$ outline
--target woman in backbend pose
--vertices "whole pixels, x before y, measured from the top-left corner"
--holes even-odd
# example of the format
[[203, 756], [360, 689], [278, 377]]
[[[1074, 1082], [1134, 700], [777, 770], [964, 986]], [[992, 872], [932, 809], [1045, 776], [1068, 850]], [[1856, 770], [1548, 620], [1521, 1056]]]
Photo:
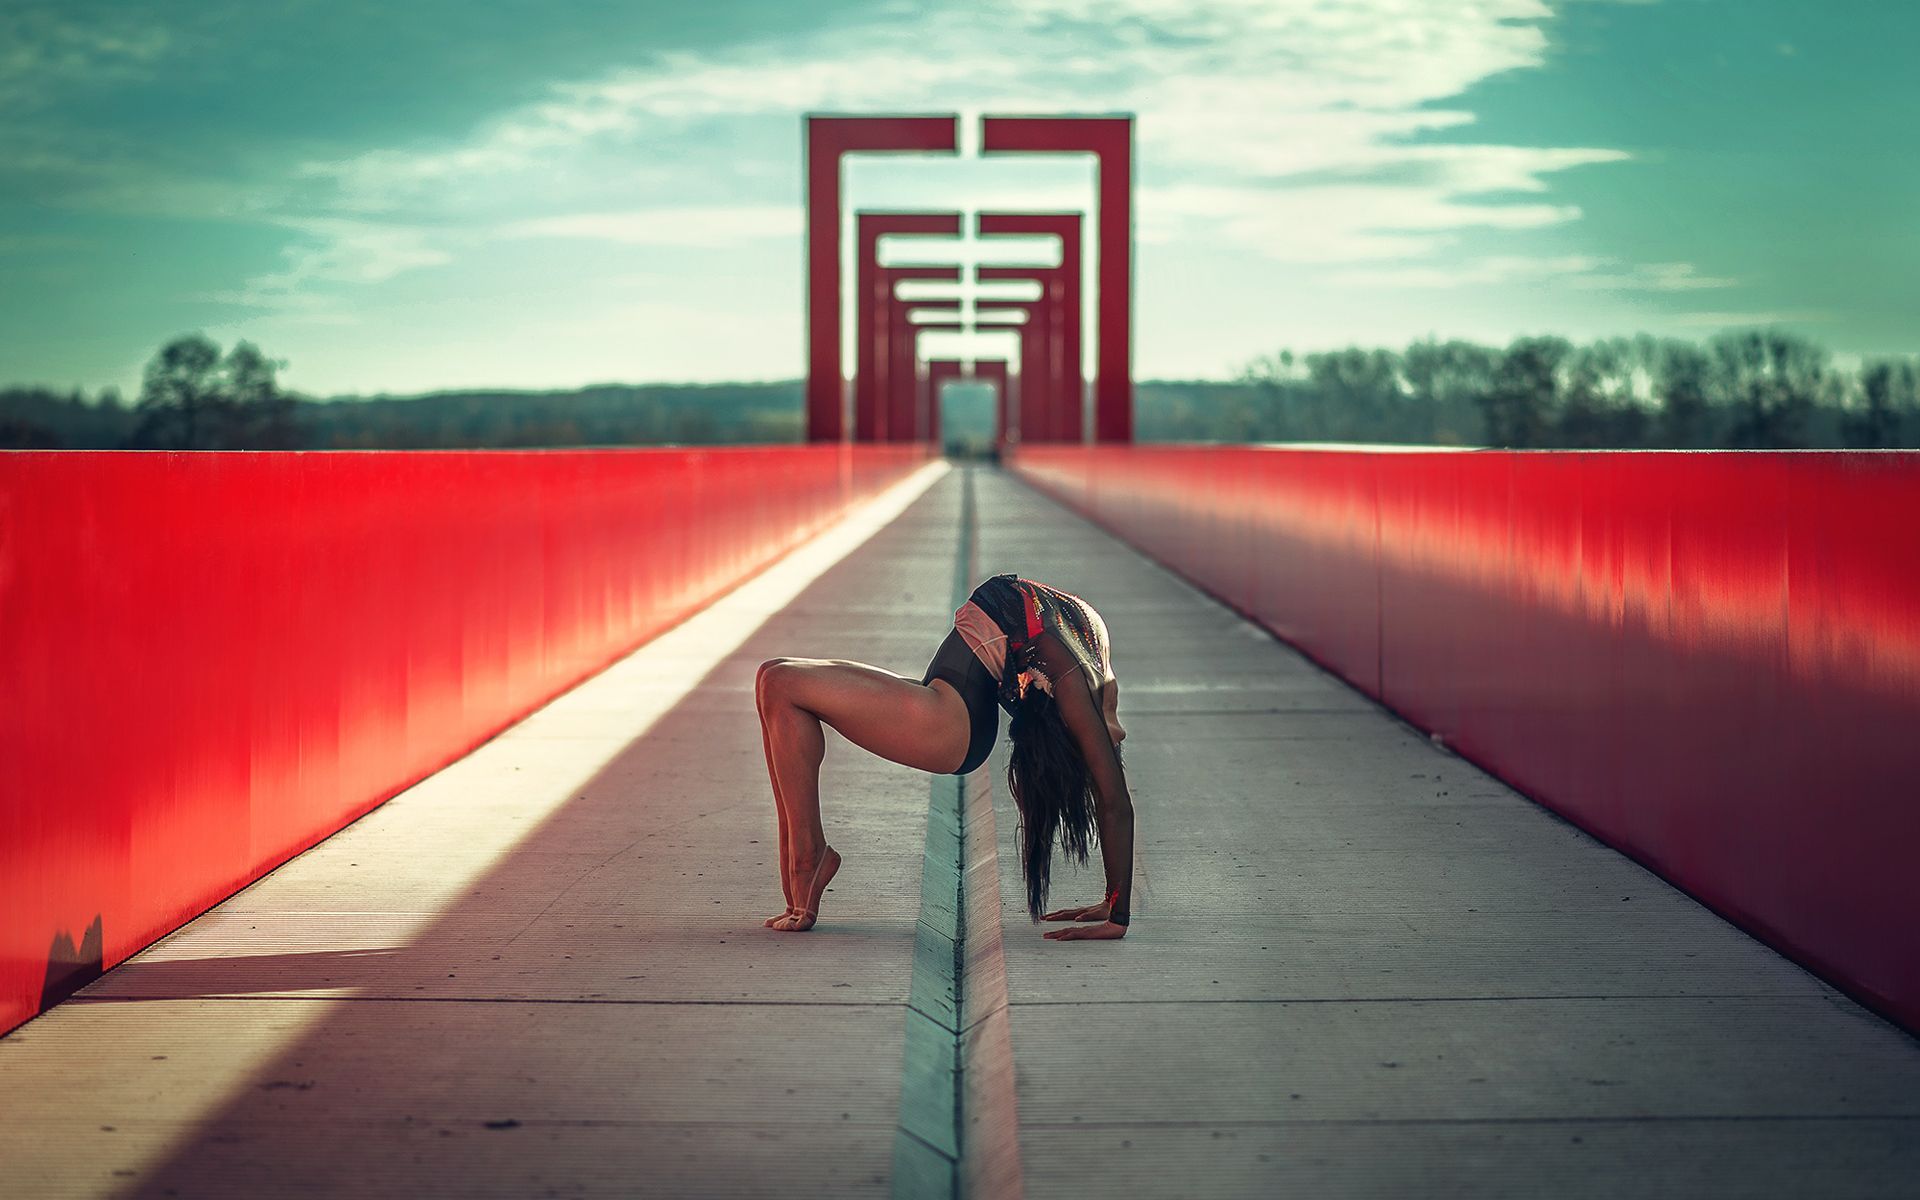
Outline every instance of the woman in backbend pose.
[[955, 615], [954, 625], [920, 681], [852, 661], [776, 658], [761, 664], [756, 689], [765, 749], [778, 811], [782, 885], [788, 909], [764, 923], [782, 931], [805, 931], [815, 924], [824, 891], [840, 865], [840, 855], [824, 842], [817, 781], [825, 747], [823, 723], [871, 753], [922, 771], [965, 775], [987, 758], [999, 727], [996, 704], [1010, 712], [1012, 748], [1007, 782], [1020, 815], [1020, 845], [1030, 915], [1042, 920], [1054, 842], [1084, 864], [1096, 823], [1108, 888], [1104, 902], [1047, 913], [1044, 919], [1078, 922], [1045, 935], [1051, 939], [1113, 939], [1125, 935], [1130, 913], [1133, 817], [1118, 744], [1123, 740], [1105, 622], [1083, 599], [1032, 580], [1002, 573], [979, 585]]

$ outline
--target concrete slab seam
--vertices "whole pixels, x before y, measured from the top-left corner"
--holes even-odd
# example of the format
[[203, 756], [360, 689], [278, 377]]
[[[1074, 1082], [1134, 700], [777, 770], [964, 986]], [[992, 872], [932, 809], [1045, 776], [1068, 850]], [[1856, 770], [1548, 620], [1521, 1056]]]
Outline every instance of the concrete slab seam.
[[1007, 975], [1004, 951], [992, 776], [984, 766], [965, 778], [962, 808], [966, 815], [964, 854], [978, 876], [963, 885], [969, 940], [963, 948], [962, 989], [962, 1026], [958, 1038], [961, 1079], [960, 1190], [963, 1197], [1022, 1198], [1024, 1191]]
[[[928, 827], [923, 863], [922, 912], [918, 921], [907, 1021], [899, 1122], [895, 1138], [892, 1192], [897, 1197], [1022, 1196], [1004, 967], [1002, 958], [990, 780], [983, 767], [964, 777], [934, 776], [930, 785]], [[975, 564], [975, 499], [973, 471], [966, 470], [951, 606], [958, 610], [970, 593]], [[995, 883], [982, 895], [967, 886], [970, 863], [985, 862]], [[969, 1021], [968, 1003], [985, 1006], [985, 1015]], [[968, 994], [977, 982], [981, 995]]]
[[[959, 1191], [961, 1072], [960, 1052], [961, 974], [965, 943], [964, 878], [964, 818], [957, 778], [937, 774], [931, 777], [921, 888], [922, 910], [917, 921], [903, 1059], [899, 1119], [895, 1136], [891, 1194], [903, 1200], [954, 1200]], [[954, 590], [964, 589], [973, 525], [971, 472], [964, 479]]]

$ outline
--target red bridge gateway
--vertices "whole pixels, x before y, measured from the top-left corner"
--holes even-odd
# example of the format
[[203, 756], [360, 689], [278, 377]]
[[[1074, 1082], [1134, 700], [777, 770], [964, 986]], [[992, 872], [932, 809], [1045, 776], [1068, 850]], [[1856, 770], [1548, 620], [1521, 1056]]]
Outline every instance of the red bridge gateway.
[[[839, 165], [846, 154], [956, 154], [957, 117], [810, 117], [809, 443], [754, 448], [394, 453], [0, 453], [0, 1025], [0, 1196], [513, 1195], [1908, 1195], [1920, 1190], [1920, 885], [1909, 866], [1920, 763], [1920, 567], [1905, 526], [1920, 506], [1920, 454], [1520, 452], [1131, 444], [1126, 308], [1131, 124], [1124, 118], [983, 118], [982, 152], [1098, 154], [1091, 430], [1069, 420], [1074, 353], [1030, 437], [1004, 438], [998, 464], [945, 460], [931, 441], [895, 441], [897, 402], [931, 435], [942, 385], [966, 371], [904, 339], [893, 281], [856, 295], [855, 378], [842, 374]], [[1004, 754], [960, 781], [829, 748], [822, 809], [846, 863], [814, 934], [768, 934], [775, 833], [752, 690], [758, 663], [780, 654], [863, 659], [917, 677], [970, 582], [999, 570], [1040, 577], [1093, 599], [1110, 624], [1139, 823], [1136, 922], [1123, 942], [1060, 946], [1025, 922]], [[1005, 402], [1026, 364], [981, 361]], [[1060, 895], [1094, 889], [1098, 876], [1059, 870]]]

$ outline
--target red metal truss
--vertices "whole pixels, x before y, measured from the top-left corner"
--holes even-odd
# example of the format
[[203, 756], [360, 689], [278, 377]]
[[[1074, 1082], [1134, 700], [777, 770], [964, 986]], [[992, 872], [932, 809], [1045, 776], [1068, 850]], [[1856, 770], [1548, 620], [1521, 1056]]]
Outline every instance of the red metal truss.
[[915, 116], [808, 116], [804, 123], [807, 230], [808, 315], [806, 393], [808, 441], [836, 441], [848, 437], [841, 355], [841, 270], [842, 160], [847, 154], [902, 153], [953, 154], [958, 150], [958, 117], [954, 114]]
[[1103, 443], [1132, 441], [1131, 327], [1132, 160], [1132, 117], [1128, 115], [1078, 116], [1032, 116], [998, 115], [983, 118], [982, 154], [1038, 153], [1045, 154], [1093, 154], [1097, 169], [1099, 270], [1097, 284], [1098, 357], [1096, 366], [1094, 439]]

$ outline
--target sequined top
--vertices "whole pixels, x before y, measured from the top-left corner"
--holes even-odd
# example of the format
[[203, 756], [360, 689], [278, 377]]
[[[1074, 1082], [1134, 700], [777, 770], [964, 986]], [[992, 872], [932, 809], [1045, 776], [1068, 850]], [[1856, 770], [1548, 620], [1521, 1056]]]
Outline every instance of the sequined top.
[[992, 576], [975, 588], [968, 601], [956, 612], [955, 627], [1000, 684], [999, 701], [1010, 713], [1029, 685], [1051, 694], [1053, 685], [1035, 660], [1033, 640], [1049, 629], [1066, 645], [1086, 672], [1090, 686], [1096, 691], [1113, 678], [1107, 627], [1099, 613], [1081, 597], [1010, 573]]

